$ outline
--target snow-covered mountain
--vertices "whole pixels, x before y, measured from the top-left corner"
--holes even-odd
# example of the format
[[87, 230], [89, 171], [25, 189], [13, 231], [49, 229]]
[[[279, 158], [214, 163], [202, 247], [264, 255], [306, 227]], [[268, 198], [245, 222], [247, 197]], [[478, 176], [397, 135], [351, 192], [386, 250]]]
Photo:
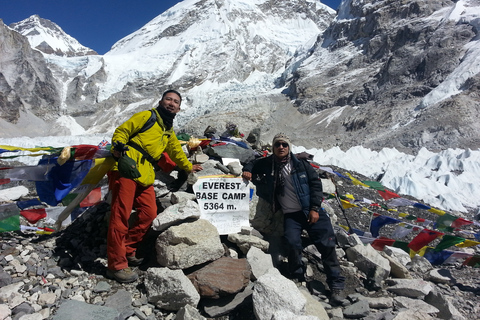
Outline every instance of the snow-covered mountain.
[[61, 27], [49, 20], [41, 18], [37, 15], [32, 15], [32, 16], [17, 23], [10, 24], [9, 27], [21, 34], [27, 37], [31, 47], [39, 50], [45, 53], [69, 57], [75, 56], [92, 55], [98, 54], [95, 51], [82, 45], [75, 39], [63, 31]]
[[[102, 56], [63, 57], [44, 53], [43, 63], [54, 78], [29, 97], [16, 94], [24, 86], [8, 73], [4, 85], [9, 95], [0, 106], [1, 110], [25, 110], [8, 116], [9, 130], [0, 134], [6, 136], [24, 135], [29, 119], [26, 115], [34, 115], [59, 134], [110, 133], [115, 127], [135, 112], [153, 107], [165, 89], [173, 87], [181, 91], [185, 98], [176, 125], [190, 133], [200, 135], [209, 124], [222, 130], [226, 122], [234, 119], [243, 133], [258, 128], [267, 142], [277, 131], [284, 131], [292, 136], [294, 143], [307, 147], [326, 148], [337, 146], [345, 149], [358, 144], [378, 150], [384, 147], [393, 147], [412, 154], [423, 147], [436, 151], [451, 147], [476, 149], [480, 146], [479, 127], [479, 87], [478, 22], [480, 18], [480, 6], [476, 0], [445, 1], [441, 0], [344, 0], [337, 13], [317, 0], [282, 1], [264, 0], [185, 0], [155, 18], [140, 29], [116, 43], [110, 52]], [[19, 65], [27, 48], [3, 44], [15, 59], [1, 57], [0, 74]], [[35, 106], [35, 98], [56, 97], [50, 105]], [[12, 30], [0, 25], [4, 38], [13, 39]], [[30, 39], [32, 48], [39, 42]]]

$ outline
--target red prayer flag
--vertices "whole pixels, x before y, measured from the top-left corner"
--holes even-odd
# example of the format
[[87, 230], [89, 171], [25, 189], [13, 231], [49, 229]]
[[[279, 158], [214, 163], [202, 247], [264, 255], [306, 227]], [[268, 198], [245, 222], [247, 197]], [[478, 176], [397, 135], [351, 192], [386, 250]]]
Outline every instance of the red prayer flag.
[[466, 220], [462, 218], [458, 218], [452, 222], [451, 227], [456, 228], [460, 228], [462, 226], [473, 224], [473, 222], [471, 221]]
[[383, 251], [385, 245], [392, 246], [393, 244], [396, 240], [387, 238], [385, 237], [381, 237], [379, 238], [374, 240], [371, 244], [371, 246], [375, 249], [379, 251]]
[[20, 213], [28, 222], [34, 224], [40, 220], [41, 219], [46, 217], [47, 216], [46, 212], [44, 208], [40, 209], [37, 209], [21, 210]]
[[436, 239], [438, 237], [444, 235], [444, 233], [426, 229], [423, 229], [408, 245], [409, 248], [416, 252], [418, 251], [429, 243]]
[[389, 191], [385, 189], [385, 191], [382, 191], [378, 190], [378, 192], [382, 197], [386, 201], [393, 198], [397, 198], [401, 197], [397, 194], [393, 192]]
[[10, 183], [10, 178], [5, 178], [7, 179], [0, 179], [0, 185], [1, 185], [5, 184]]
[[77, 160], [81, 160], [92, 159], [99, 148], [98, 146], [90, 145], [75, 145], [77, 146], [72, 146], [72, 148], [75, 148], [74, 153], [74, 158]]

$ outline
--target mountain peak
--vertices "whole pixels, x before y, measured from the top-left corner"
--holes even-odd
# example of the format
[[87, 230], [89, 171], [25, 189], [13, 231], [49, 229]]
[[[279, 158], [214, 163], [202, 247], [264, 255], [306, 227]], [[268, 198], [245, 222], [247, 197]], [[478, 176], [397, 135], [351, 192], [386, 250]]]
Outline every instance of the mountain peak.
[[80, 44], [78, 41], [63, 31], [63, 29], [53, 22], [47, 19], [43, 19], [39, 15], [35, 14], [19, 22], [10, 24], [10, 28], [27, 37], [30, 43], [31, 47], [43, 52], [43, 53], [69, 57], [73, 56], [96, 55], [97, 53], [93, 50]]

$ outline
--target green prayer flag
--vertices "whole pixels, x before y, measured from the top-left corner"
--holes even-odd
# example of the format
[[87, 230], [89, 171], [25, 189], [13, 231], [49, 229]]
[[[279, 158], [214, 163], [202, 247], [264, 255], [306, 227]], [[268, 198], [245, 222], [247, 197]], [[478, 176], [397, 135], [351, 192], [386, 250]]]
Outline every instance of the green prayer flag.
[[370, 188], [375, 189], [381, 191], [385, 191], [385, 187], [380, 183], [377, 181], [363, 181], [361, 182], [369, 186]]
[[402, 249], [403, 250], [407, 253], [410, 254], [410, 248], [408, 246], [408, 242], [398, 241], [398, 240], [394, 242], [392, 246], [398, 248]]
[[436, 221], [438, 228], [443, 227], [441, 226], [449, 227], [451, 226], [453, 222], [458, 218], [450, 214], [447, 213], [443, 215], [438, 217]]
[[434, 251], [440, 251], [454, 245], [465, 241], [465, 238], [449, 235], [444, 235], [442, 239], [435, 248]]
[[0, 232], [3, 232], [20, 230], [20, 215], [15, 215], [17, 216], [12, 216], [8, 218], [1, 220], [0, 221]]

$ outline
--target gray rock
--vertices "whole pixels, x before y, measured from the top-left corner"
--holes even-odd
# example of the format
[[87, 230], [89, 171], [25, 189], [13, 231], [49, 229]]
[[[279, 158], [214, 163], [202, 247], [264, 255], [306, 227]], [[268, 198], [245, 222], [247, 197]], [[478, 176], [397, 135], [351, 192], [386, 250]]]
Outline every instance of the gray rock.
[[191, 282], [184, 274], [181, 270], [172, 270], [168, 268], [149, 268], [146, 273], [145, 284], [149, 302], [162, 309], [174, 311], [177, 311], [188, 304], [195, 308], [200, 300], [200, 296]]
[[180, 226], [172, 226], [157, 237], [156, 244], [157, 260], [159, 265], [175, 269], [185, 269], [209, 261], [216, 260], [224, 254], [224, 249], [220, 241], [220, 238], [216, 228], [209, 222], [203, 219], [192, 222], [184, 223]]
[[237, 233], [235, 234], [229, 234], [228, 236], [228, 240], [236, 244], [239, 248], [244, 254], [247, 254], [249, 250], [252, 246], [254, 246], [260, 249], [265, 252], [267, 252], [269, 247], [269, 243], [266, 241], [255, 236], [245, 235]]
[[134, 311], [132, 305], [133, 298], [131, 293], [123, 289], [121, 289], [106, 299], [104, 306], [113, 308], [119, 311], [120, 314], [123, 320], [134, 314]]
[[253, 301], [255, 315], [258, 320], [271, 320], [272, 316], [278, 311], [292, 312], [295, 316], [301, 316], [305, 315], [306, 307], [306, 300], [292, 281], [287, 279], [281, 275], [277, 269], [272, 268], [265, 274], [258, 279], [254, 286]]
[[120, 315], [120, 312], [114, 308], [103, 306], [94, 305], [74, 300], [66, 300], [61, 303], [52, 320], [69, 320], [73, 319], [92, 320], [106, 320], [119, 319]]
[[418, 299], [414, 299], [400, 296], [401, 297], [395, 297], [394, 300], [397, 309], [405, 308], [411, 310], [415, 311], [419, 311], [434, 315], [438, 313], [439, 309], [423, 301]]
[[249, 299], [253, 293], [253, 285], [251, 282], [244, 290], [238, 293], [232, 297], [222, 297], [216, 300], [206, 300], [204, 303], [204, 311], [211, 317], [217, 317], [225, 315], [245, 303], [247, 299]]
[[[190, 219], [200, 219], [200, 211], [198, 203], [195, 202], [185, 197], [185, 201], [182, 201], [167, 208], [153, 220], [151, 228], [156, 231], [161, 231], [165, 230], [171, 226], [176, 225], [185, 220]], [[173, 200], [173, 194], [172, 197]]]
[[344, 317], [348, 318], [352, 318], [356, 319], [368, 316], [370, 312], [370, 308], [368, 302], [364, 300], [361, 300], [351, 305], [346, 307], [343, 311], [343, 313]]
[[424, 301], [429, 304], [435, 307], [440, 311], [437, 316], [441, 319], [463, 320], [467, 320], [458, 310], [454, 305], [452, 297], [448, 297], [444, 295], [436, 288], [435, 288], [425, 297]]
[[269, 269], [274, 267], [273, 264], [271, 255], [267, 254], [260, 249], [252, 245], [247, 253], [246, 259], [250, 265], [252, 273], [251, 273], [253, 282], [254, 281], [267, 272]]
[[396, 294], [412, 298], [423, 298], [433, 290], [433, 287], [431, 283], [423, 280], [417, 279], [389, 279], [389, 284], [394, 284], [386, 288], [387, 290]]
[[206, 320], [206, 318], [202, 316], [198, 310], [192, 306], [187, 304], [179, 310], [173, 319], [174, 320]]

